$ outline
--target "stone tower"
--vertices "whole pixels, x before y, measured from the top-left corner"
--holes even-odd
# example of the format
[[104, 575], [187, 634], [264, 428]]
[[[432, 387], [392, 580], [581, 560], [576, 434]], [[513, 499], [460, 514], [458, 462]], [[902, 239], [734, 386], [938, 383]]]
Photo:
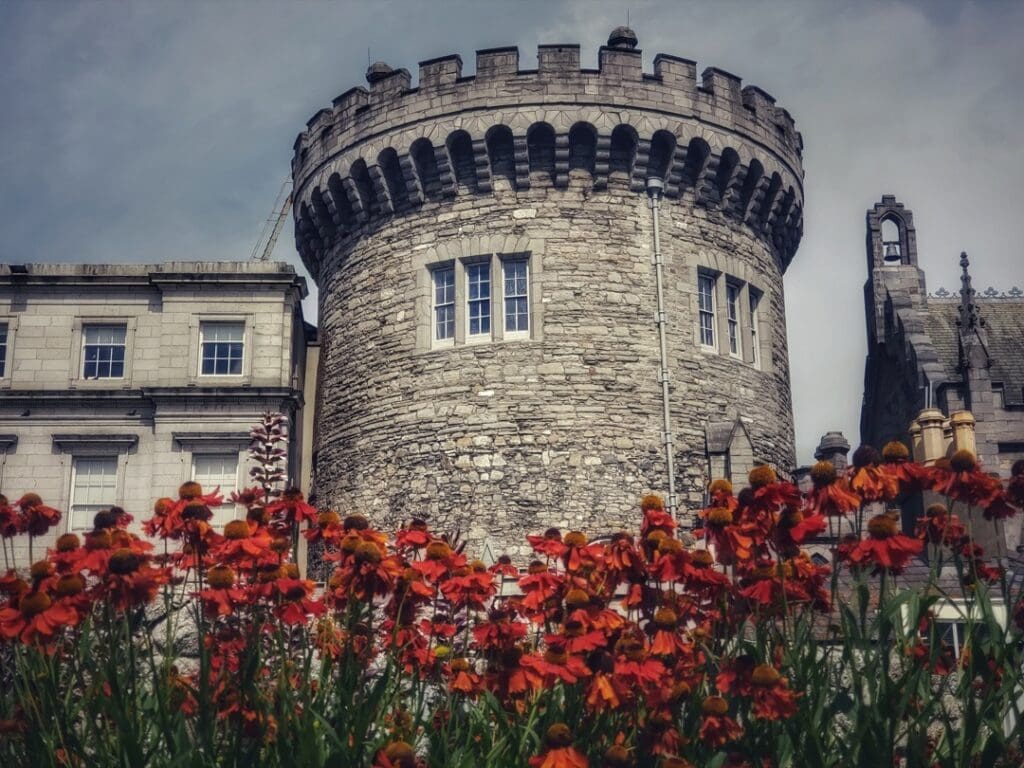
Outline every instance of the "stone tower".
[[414, 515], [426, 515], [441, 530], [457, 529], [495, 555], [522, 546], [523, 534], [553, 526], [584, 529], [593, 536], [636, 525], [638, 498], [646, 491], [670, 492], [683, 526], [701, 502], [710, 472], [741, 476], [753, 463], [768, 462], [787, 472], [795, 463], [782, 277], [796, 250], [802, 232], [802, 140], [790, 116], [765, 92], [722, 70], [707, 68], [698, 81], [695, 62], [659, 53], [646, 74], [633, 30], [619, 27], [600, 50], [598, 69], [581, 69], [578, 45], [540, 45], [537, 70], [521, 70], [516, 47], [477, 51], [475, 75], [464, 76], [458, 54], [423, 61], [415, 88], [409, 72], [376, 62], [367, 72], [368, 88], [351, 88], [314, 116], [296, 140], [293, 167], [296, 246], [320, 290], [321, 358], [314, 479], [318, 501], [343, 511], [362, 510], [388, 528]]

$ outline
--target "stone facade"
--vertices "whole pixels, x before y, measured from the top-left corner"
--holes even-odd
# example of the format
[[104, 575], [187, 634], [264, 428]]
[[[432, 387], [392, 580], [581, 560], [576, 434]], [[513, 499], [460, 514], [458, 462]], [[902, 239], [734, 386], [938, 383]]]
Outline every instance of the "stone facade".
[[[868, 279], [865, 288], [868, 346], [861, 423], [862, 441], [878, 446], [896, 438], [912, 444], [912, 432], [919, 435], [921, 419], [943, 430], [942, 446], [955, 450], [956, 412], [970, 411], [976, 421], [973, 440], [983, 467], [1008, 479], [1013, 462], [1024, 458], [1024, 296], [1018, 288], [1002, 295], [991, 289], [979, 295], [973, 288], [966, 254], [961, 254], [962, 282], [960, 294], [928, 294], [923, 271], [919, 268], [913, 214], [889, 194], [867, 212]], [[1006, 545], [1012, 550], [1022, 543], [1020, 520], [1010, 520], [1005, 533]], [[1004, 535], [998, 531], [990, 538], [1000, 547]]]
[[[782, 276], [799, 243], [802, 221], [802, 142], [788, 114], [763, 92], [720, 70], [707, 69], [698, 83], [693, 61], [657, 55], [653, 74], [643, 73], [634, 35], [620, 28], [601, 50], [599, 70], [580, 70], [578, 46], [541, 46], [537, 71], [519, 71], [516, 48], [478, 51], [475, 77], [463, 77], [457, 55], [421, 63], [418, 88], [412, 88], [408, 72], [377, 64], [368, 71], [369, 90], [351, 89], [314, 117], [296, 143], [293, 165], [297, 247], [320, 289], [321, 371], [314, 467], [314, 491], [321, 504], [366, 512], [386, 528], [414, 515], [427, 515], [436, 526], [488, 544], [493, 556], [514, 548], [528, 532], [556, 526], [607, 534], [634, 523], [641, 494], [668, 490], [658, 320], [666, 321], [669, 429], [682, 522], [702, 503], [711, 456], [738, 477], [762, 460], [788, 472], [794, 457]], [[506, 332], [505, 264], [527, 262], [529, 331]], [[473, 335], [470, 274], [489, 276], [491, 331]], [[436, 284], [443, 269], [454, 270], [453, 337], [439, 339]], [[664, 316], [658, 314], [651, 179], [655, 180], [663, 273]], [[702, 345], [699, 276], [709, 277], [704, 315], [714, 343]]]
[[[10, 496], [35, 491], [50, 505], [67, 512], [55, 534], [92, 525], [85, 501], [123, 506], [139, 520], [147, 518], [155, 497], [174, 495], [179, 484], [192, 476], [197, 457], [223, 457], [221, 469], [227, 473], [232, 454], [238, 462], [234, 473], [240, 486], [246, 482], [245, 459], [249, 428], [265, 410], [284, 411], [293, 425], [290, 465], [295, 482], [300, 480], [307, 328], [302, 319], [301, 298], [306, 294], [305, 281], [282, 263], [182, 262], [153, 265], [0, 265], [0, 330], [6, 331], [0, 380], [0, 489]], [[241, 330], [242, 356], [238, 375], [204, 375], [200, 362], [208, 322]], [[98, 353], [86, 349], [96, 328], [113, 328], [123, 365], [115, 370], [91, 368], [89, 360], [105, 360], [111, 344]], [[101, 471], [91, 482], [82, 475], [85, 466]], [[105, 463], [114, 470], [112, 476], [103, 476]]]

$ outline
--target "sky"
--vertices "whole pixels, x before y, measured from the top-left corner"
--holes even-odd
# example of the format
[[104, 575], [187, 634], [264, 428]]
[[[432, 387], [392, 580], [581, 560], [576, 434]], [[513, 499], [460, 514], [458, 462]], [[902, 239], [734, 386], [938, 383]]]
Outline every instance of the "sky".
[[[866, 275], [864, 212], [885, 193], [893, 193], [915, 213], [920, 265], [926, 272], [929, 290], [959, 288], [958, 253], [969, 251], [975, 288], [1024, 286], [1024, 254], [1020, 248], [1024, 107], [1024, 2], [841, 2], [830, 0], [754, 2], [602, 2], [598, 0], [465, 0], [342, 2], [138, 2], [43, 0], [0, 0], [0, 262], [153, 262], [172, 259], [247, 259], [289, 168], [294, 138], [311, 115], [351, 86], [362, 85], [368, 57], [416, 72], [419, 61], [451, 53], [462, 53], [465, 74], [472, 74], [475, 49], [518, 44], [521, 68], [533, 67], [538, 43], [579, 43], [584, 67], [596, 67], [598, 50], [612, 28], [628, 20], [638, 35], [646, 72], [659, 51], [725, 69], [766, 90], [792, 113], [805, 141], [805, 235], [785, 281], [798, 462], [808, 463], [822, 433], [838, 428], [856, 445], [866, 349], [862, 288]], [[273, 256], [299, 267], [289, 221]], [[315, 321], [315, 285], [306, 314]]]

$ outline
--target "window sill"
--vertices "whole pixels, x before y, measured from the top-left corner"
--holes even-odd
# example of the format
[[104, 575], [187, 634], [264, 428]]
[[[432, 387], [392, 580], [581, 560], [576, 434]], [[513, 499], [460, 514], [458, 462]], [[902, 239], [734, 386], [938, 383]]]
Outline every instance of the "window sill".
[[123, 388], [126, 389], [130, 387], [130, 380], [126, 377], [90, 379], [74, 379], [69, 384], [70, 388], [80, 388], [87, 389], [91, 388], [98, 389]]

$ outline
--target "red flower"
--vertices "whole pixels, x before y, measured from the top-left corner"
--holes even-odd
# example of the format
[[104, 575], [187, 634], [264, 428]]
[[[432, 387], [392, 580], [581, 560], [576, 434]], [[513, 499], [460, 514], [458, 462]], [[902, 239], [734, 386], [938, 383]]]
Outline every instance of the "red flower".
[[898, 533], [898, 522], [892, 517], [885, 514], [873, 516], [868, 523], [868, 537], [855, 545], [846, 557], [851, 566], [862, 566], [873, 565], [876, 573], [884, 568], [891, 573], [900, 573], [905, 568], [911, 557], [921, 552], [923, 548], [923, 542]]
[[35, 591], [19, 596], [16, 607], [13, 602], [6, 608], [0, 611], [0, 635], [8, 639], [18, 638], [25, 645], [35, 642], [49, 642], [62, 628], [74, 626], [78, 623], [79, 617], [77, 613], [62, 601], [54, 602], [45, 591]]
[[46, 534], [49, 529], [57, 524], [61, 518], [61, 513], [57, 510], [43, 504], [41, 499], [36, 493], [25, 493], [15, 504], [20, 509], [22, 517], [21, 529], [31, 536], [41, 536]]
[[465, 694], [469, 696], [475, 696], [483, 690], [483, 682], [481, 676], [476, 673], [468, 660], [464, 658], [455, 658], [449, 666], [449, 690]]
[[998, 479], [983, 472], [971, 452], [960, 449], [949, 458], [949, 470], [937, 473], [934, 488], [935, 492], [952, 498], [972, 506], [988, 507], [996, 501], [1001, 491], [1001, 485]]
[[945, 506], [938, 504], [934, 504], [928, 507], [924, 516], [917, 519], [916, 532], [918, 538], [929, 543], [951, 547], [958, 545], [966, 536], [966, 530], [957, 515], [949, 513]]
[[275, 614], [285, 624], [291, 626], [306, 624], [309, 616], [321, 616], [327, 611], [323, 601], [311, 598], [315, 585], [312, 581], [289, 578], [280, 578], [274, 584], [274, 589], [279, 597], [280, 603], [275, 610]]
[[788, 680], [782, 676], [772, 665], [762, 664], [754, 667], [750, 678], [753, 695], [753, 715], [759, 719], [776, 720], [792, 717], [796, 713], [797, 707], [796, 701], [798, 694], [788, 688]]
[[395, 547], [399, 550], [416, 550], [425, 548], [433, 538], [430, 533], [426, 522], [423, 519], [413, 518], [408, 527], [400, 529], [395, 536]]
[[282, 493], [280, 499], [266, 506], [266, 514], [281, 517], [287, 525], [292, 525], [304, 520], [312, 524], [316, 523], [318, 515], [316, 508], [306, 502], [301, 491], [296, 488], [289, 488]]
[[712, 696], [705, 699], [702, 704], [703, 719], [699, 732], [700, 739], [709, 746], [715, 748], [720, 748], [726, 744], [739, 738], [743, 735], [743, 730], [735, 720], [728, 716], [728, 704], [722, 697]]
[[566, 553], [566, 547], [562, 540], [561, 532], [556, 528], [550, 528], [542, 535], [527, 535], [527, 539], [534, 551], [551, 559], [559, 559]]
[[452, 577], [440, 583], [440, 589], [445, 598], [456, 608], [466, 606], [479, 610], [485, 610], [485, 603], [496, 594], [497, 590], [493, 575], [486, 570], [481, 562], [480, 569], [472, 571], [465, 575]]
[[859, 509], [861, 501], [860, 497], [850, 491], [845, 479], [839, 479], [832, 463], [828, 461], [820, 461], [811, 469], [811, 476], [813, 483], [813, 488], [808, 495], [807, 504], [807, 510], [814, 514], [820, 514], [828, 517], [841, 516]]

